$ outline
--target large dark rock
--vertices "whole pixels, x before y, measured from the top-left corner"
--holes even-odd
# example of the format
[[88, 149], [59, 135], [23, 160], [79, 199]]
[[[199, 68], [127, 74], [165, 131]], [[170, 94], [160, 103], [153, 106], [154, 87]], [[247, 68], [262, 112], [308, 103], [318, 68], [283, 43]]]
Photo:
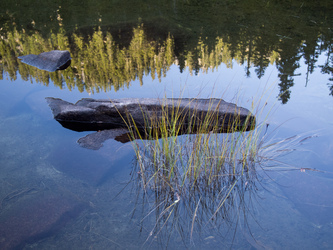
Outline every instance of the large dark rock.
[[[82, 99], [75, 104], [70, 103], [60, 99], [48, 97], [47, 101], [53, 113], [55, 119], [64, 127], [76, 131], [100, 131], [82, 138], [78, 142], [81, 146], [92, 149], [97, 149], [101, 147], [103, 142], [108, 139], [114, 139], [121, 142], [129, 141], [128, 128], [135, 126], [135, 130], [147, 135], [147, 129], [153, 129], [161, 124], [161, 119], [168, 120], [167, 125], [172, 126], [175, 120], [179, 129], [179, 134], [188, 133], [196, 133], [199, 127], [206, 126], [205, 131], [224, 132], [233, 132], [240, 129], [249, 130], [255, 126], [255, 118], [250, 111], [231, 103], [226, 102], [221, 99], [124, 99], [108, 100]], [[206, 122], [205, 126], [202, 122]]]
[[98, 100], [87, 98], [82, 99], [75, 104], [70, 103], [57, 98], [47, 97], [47, 101], [53, 113], [55, 119], [67, 128], [78, 131], [98, 130], [120, 128], [128, 128], [128, 124], [129, 120], [134, 121], [136, 125], [140, 130], [158, 124], [157, 120], [163, 117], [167, 117], [171, 118], [175, 113], [179, 114], [178, 122], [183, 126], [198, 124], [202, 121], [209, 115], [211, 116], [210, 121], [212, 123], [217, 122], [213, 126], [228, 130], [233, 126], [237, 129], [245, 127], [248, 131], [255, 122], [255, 117], [246, 109], [224, 101], [221, 99], [129, 99], [103, 100]]
[[39, 69], [48, 71], [53, 72], [53, 71], [66, 69], [70, 64], [71, 60], [70, 51], [52, 50], [54, 51], [44, 52], [38, 55], [32, 54], [27, 55], [18, 57], [23, 63], [39, 68]]

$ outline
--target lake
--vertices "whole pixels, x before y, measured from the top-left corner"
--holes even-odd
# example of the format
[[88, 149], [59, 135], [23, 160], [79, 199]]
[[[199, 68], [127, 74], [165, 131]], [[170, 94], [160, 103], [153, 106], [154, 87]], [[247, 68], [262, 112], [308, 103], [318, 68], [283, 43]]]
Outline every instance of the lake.
[[[0, 104], [0, 249], [332, 249], [333, 245], [333, 115], [333, 58], [332, 53], [333, 3], [329, 1], [193, 1], [63, 1], [57, 2], [46, 0], [32, 6], [30, 1], [5, 1], [0, 11]], [[187, 196], [176, 190], [171, 194], [164, 190], [142, 186], [142, 173], [138, 167], [133, 143], [110, 139], [104, 141], [100, 149], [90, 149], [81, 146], [77, 141], [97, 131], [78, 132], [64, 128], [54, 119], [45, 97], [59, 98], [74, 103], [83, 98], [107, 99], [136, 98], [219, 98], [250, 110], [257, 117], [257, 126], [262, 126], [261, 162], [254, 165], [250, 174], [241, 175], [238, 182], [224, 180], [213, 185], [202, 185], [196, 190], [189, 190], [196, 195]], [[71, 63], [67, 69], [50, 72], [22, 63], [18, 56], [46, 52], [53, 50], [68, 50], [71, 54]]]

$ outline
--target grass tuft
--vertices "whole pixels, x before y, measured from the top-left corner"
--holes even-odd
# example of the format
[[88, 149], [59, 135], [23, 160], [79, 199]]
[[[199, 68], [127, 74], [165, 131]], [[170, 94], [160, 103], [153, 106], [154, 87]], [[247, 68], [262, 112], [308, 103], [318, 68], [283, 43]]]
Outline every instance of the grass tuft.
[[[156, 224], [148, 234], [147, 242], [151, 236], [159, 234], [162, 229], [171, 233], [175, 228], [186, 243], [188, 236], [193, 243], [194, 232], [204, 226], [220, 227], [219, 222], [227, 226], [238, 226], [231, 221], [237, 221], [241, 211], [245, 214], [249, 207], [245, 198], [245, 192], [257, 191], [256, 182], [258, 178], [256, 166], [263, 165], [286, 152], [287, 146], [296, 146], [297, 142], [302, 142], [308, 138], [297, 137], [275, 142], [267, 139], [267, 115], [260, 124], [256, 124], [266, 105], [260, 107], [258, 103], [252, 103], [251, 111], [245, 119], [238, 114], [238, 109], [231, 115], [222, 116], [217, 114], [215, 105], [209, 106], [209, 112], [204, 113], [199, 110], [186, 109], [182, 107], [176, 98], [171, 107], [166, 104], [167, 100], [163, 99], [158, 113], [148, 115], [143, 107], [141, 109], [145, 125], [137, 124], [130, 113], [125, 117], [136, 156], [135, 172], [138, 173], [137, 183], [138, 193], [143, 193], [143, 206], [148, 205], [149, 213], [145, 218], [153, 212], [156, 216]], [[189, 236], [184, 232], [191, 232]], [[236, 203], [238, 208], [233, 209]], [[152, 204], [151, 199], [155, 200]]]

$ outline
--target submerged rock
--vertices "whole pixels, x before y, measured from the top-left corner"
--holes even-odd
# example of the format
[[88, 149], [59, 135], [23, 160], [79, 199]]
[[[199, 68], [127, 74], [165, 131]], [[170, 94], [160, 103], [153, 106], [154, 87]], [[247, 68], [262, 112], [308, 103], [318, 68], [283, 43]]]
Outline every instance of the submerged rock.
[[21, 191], [13, 198], [8, 198], [9, 201], [3, 206], [0, 216], [0, 249], [25, 249], [25, 246], [35, 243], [47, 237], [54, 235], [75, 218], [79, 216], [81, 212], [88, 208], [88, 205], [78, 200], [73, 196], [66, 193], [56, 194], [52, 193], [49, 191], [42, 191], [35, 189], [34, 192], [25, 192]]
[[71, 60], [70, 51], [52, 50], [54, 51], [44, 52], [38, 55], [32, 54], [27, 55], [18, 57], [23, 63], [36, 67], [42, 70], [45, 70], [51, 72], [58, 70], [62, 70], [67, 68], [70, 64]]
[[89, 134], [79, 139], [77, 142], [80, 146], [89, 149], [97, 150], [103, 146], [104, 141], [111, 139], [113, 139], [120, 142], [125, 143], [129, 141], [129, 131], [126, 129], [119, 128], [121, 129], [116, 129], [104, 130]]
[[191, 133], [196, 133], [200, 126], [206, 126], [206, 131], [221, 132], [233, 132], [239, 130], [249, 130], [254, 128], [255, 124], [255, 116], [248, 110], [231, 103], [226, 102], [221, 99], [160, 99], [137, 99], [133, 98], [110, 100], [98, 100], [87, 98], [81, 99], [75, 104], [67, 102], [61, 99], [49, 97], [46, 99], [53, 113], [55, 119], [64, 127], [76, 131], [100, 131], [79, 139], [78, 143], [82, 146], [91, 149], [99, 149], [104, 141], [108, 139], [114, 139], [124, 143], [129, 141], [129, 127], [135, 126], [135, 130], [147, 135], [147, 129], [153, 129], [160, 125], [163, 119], [168, 121], [163, 125], [172, 126], [174, 120], [180, 129], [178, 134]]

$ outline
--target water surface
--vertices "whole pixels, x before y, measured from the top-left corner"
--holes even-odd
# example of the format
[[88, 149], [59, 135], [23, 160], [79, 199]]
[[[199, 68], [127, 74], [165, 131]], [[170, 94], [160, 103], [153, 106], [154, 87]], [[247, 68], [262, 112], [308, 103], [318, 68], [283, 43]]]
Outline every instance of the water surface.
[[[173, 1], [135, 3], [130, 1], [85, 1], [57, 4], [45, 1], [39, 7], [28, 4], [7, 2], [1, 10], [1, 36], [0, 61], [1, 73], [0, 148], [0, 244], [2, 248], [45, 249], [136, 249], [140, 248], [201, 249], [231, 248], [240, 249], [331, 249], [333, 228], [332, 165], [333, 161], [332, 74], [332, 5], [329, 0], [314, 4], [311, 0], [282, 3], [269, 1], [257, 2]], [[258, 121], [267, 123], [269, 139], [276, 141], [298, 135], [300, 144], [285, 146], [295, 150], [256, 170], [257, 179], [235, 189], [234, 200], [212, 221], [209, 208], [200, 208], [200, 216], [192, 223], [195, 206], [182, 198], [168, 220], [160, 216], [158, 201], [162, 202], [154, 191], [143, 192], [138, 184], [139, 176], [135, 167], [135, 155], [131, 143], [124, 144], [113, 140], [106, 141], [100, 150], [91, 150], [80, 147], [75, 141], [92, 132], [76, 132], [65, 129], [54, 120], [44, 97], [55, 97], [74, 103], [82, 98], [169, 97], [182, 97], [221, 98], [251, 110], [253, 102], [265, 107]], [[42, 53], [54, 49], [70, 50], [73, 62], [66, 70], [49, 73], [21, 63], [17, 58], [21, 55]]]

